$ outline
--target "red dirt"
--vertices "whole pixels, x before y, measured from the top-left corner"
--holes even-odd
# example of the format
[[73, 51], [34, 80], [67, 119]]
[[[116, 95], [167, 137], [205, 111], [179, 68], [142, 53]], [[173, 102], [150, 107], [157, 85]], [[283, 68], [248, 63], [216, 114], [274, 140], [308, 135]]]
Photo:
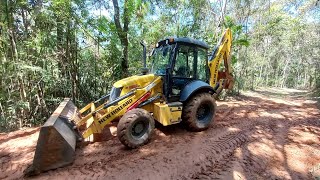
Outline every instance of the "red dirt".
[[[302, 97], [298, 99], [288, 95], [282, 98], [278, 96], [271, 98], [272, 93], [266, 92], [252, 92], [224, 102], [218, 102], [218, 110], [215, 124], [206, 131], [195, 133], [186, 131], [179, 125], [167, 127], [158, 126], [150, 143], [138, 149], [126, 150], [116, 137], [111, 136], [110, 140], [85, 145], [77, 149], [75, 162], [69, 166], [44, 173], [31, 179], [309, 179], [320, 176], [320, 111], [317, 107], [315, 102]], [[39, 128], [31, 128], [0, 135], [0, 179], [22, 179], [23, 171], [32, 161], [39, 132]]]

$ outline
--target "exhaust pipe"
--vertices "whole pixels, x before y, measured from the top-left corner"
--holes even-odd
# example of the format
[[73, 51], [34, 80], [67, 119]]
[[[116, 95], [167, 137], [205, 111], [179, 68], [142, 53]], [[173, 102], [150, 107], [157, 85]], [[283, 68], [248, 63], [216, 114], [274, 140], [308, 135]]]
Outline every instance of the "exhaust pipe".
[[145, 75], [147, 74], [149, 70], [148, 69], [146, 63], [146, 46], [144, 42], [142, 40], [140, 43], [143, 47], [143, 60], [142, 58], [143, 64], [143, 68], [141, 70], [142, 74]]

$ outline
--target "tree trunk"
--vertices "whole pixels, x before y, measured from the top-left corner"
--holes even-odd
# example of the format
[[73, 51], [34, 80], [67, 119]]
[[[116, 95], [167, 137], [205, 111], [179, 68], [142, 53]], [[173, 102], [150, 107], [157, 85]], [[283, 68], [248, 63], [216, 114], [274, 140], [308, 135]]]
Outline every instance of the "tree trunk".
[[0, 111], [2, 118], [0, 119], [4, 120], [4, 124], [7, 125], [7, 120], [5, 116], [5, 112], [1, 103], [0, 101]]
[[[20, 97], [21, 102], [25, 103], [26, 101], [26, 93], [23, 79], [21, 78], [23, 77], [19, 77], [18, 81], [19, 81]], [[19, 128], [22, 128], [23, 126], [24, 119], [26, 116], [26, 112], [24, 107], [20, 107], [21, 115], [20, 113], [21, 117], [19, 117]]]
[[12, 6], [10, 3], [10, 1], [6, 1], [6, 14], [7, 20], [8, 32], [10, 41], [11, 51], [11, 58], [14, 60], [18, 59], [18, 55], [16, 45], [15, 29], [14, 25], [14, 21], [13, 10], [11, 10]]
[[221, 10], [220, 19], [218, 25], [218, 27], [221, 27], [224, 21], [225, 14], [227, 5], [227, 0], [223, 0], [222, 3]]
[[123, 17], [124, 21], [123, 23], [123, 27], [121, 26], [120, 19], [120, 11], [118, 3], [118, 0], [112, 0], [114, 9], [114, 21], [117, 31], [118, 36], [120, 40], [122, 47], [122, 51], [123, 55], [121, 61], [121, 67], [122, 77], [124, 77], [128, 76], [128, 28], [130, 21], [130, 17], [128, 7], [128, 0], [125, 0], [124, 4]]
[[[61, 15], [57, 14], [56, 13], [57, 18], [56, 20], [57, 26], [57, 30], [56, 28], [57, 34], [57, 51], [58, 67], [60, 70], [60, 72], [59, 77], [64, 78], [65, 74], [64, 61], [63, 39], [63, 22], [61, 18], [59, 16]], [[62, 82], [64, 82], [63, 80]], [[59, 94], [58, 95], [59, 97]]]

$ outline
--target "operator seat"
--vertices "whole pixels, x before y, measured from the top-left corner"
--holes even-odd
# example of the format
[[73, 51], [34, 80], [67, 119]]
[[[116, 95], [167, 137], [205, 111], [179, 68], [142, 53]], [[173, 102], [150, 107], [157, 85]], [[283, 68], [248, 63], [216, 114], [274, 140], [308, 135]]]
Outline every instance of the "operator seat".
[[176, 72], [176, 75], [182, 77], [187, 77], [187, 73], [185, 72], [187, 72], [187, 68], [184, 66], [180, 66]]

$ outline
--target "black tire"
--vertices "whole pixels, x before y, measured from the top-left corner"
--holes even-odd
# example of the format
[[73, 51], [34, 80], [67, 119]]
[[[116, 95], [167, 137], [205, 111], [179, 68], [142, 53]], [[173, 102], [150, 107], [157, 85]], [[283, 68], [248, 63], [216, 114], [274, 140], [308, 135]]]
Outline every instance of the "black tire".
[[182, 118], [188, 129], [192, 131], [202, 131], [208, 128], [213, 121], [214, 121], [216, 110], [216, 105], [215, 100], [210, 93], [199, 93], [190, 98], [185, 104], [183, 110]]
[[120, 120], [117, 126], [117, 135], [121, 143], [125, 145], [126, 147], [131, 148], [136, 148], [147, 143], [149, 140], [153, 132], [155, 124], [152, 115], [147, 111], [143, 109], [137, 108], [127, 112]]

